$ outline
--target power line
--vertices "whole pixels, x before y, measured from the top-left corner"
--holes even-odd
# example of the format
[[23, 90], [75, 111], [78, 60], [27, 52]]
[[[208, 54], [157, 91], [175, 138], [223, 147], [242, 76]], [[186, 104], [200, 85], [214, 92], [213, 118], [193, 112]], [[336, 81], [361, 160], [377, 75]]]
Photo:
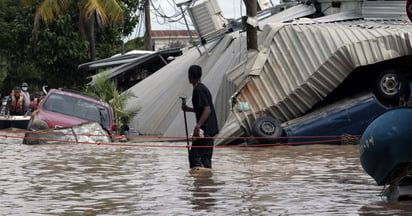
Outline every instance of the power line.
[[[187, 9], [190, 7], [186, 7], [183, 11], [183, 13], [178, 9], [177, 4], [175, 0], [152, 0], [151, 2], [150, 0], [151, 6], [151, 12], [153, 15], [156, 22], [160, 24], [173, 23], [178, 23], [182, 25], [185, 25], [183, 18], [184, 17], [182, 16], [187, 14]], [[164, 9], [166, 6], [172, 13], [171, 15], [167, 15], [165, 11], [169, 11]], [[191, 3], [194, 4], [195, 0]]]

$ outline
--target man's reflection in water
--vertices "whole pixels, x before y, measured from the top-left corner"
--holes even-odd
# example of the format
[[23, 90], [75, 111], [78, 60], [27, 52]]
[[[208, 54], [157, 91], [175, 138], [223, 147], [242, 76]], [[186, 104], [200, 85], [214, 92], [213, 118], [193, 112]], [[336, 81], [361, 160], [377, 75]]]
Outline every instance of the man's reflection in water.
[[207, 210], [211, 207], [215, 205], [216, 200], [213, 196], [215, 192], [219, 191], [219, 183], [216, 183], [213, 179], [213, 173], [211, 169], [203, 168], [198, 168], [190, 171], [189, 176], [193, 178], [193, 187], [189, 188], [193, 195], [191, 198], [191, 202], [193, 205], [194, 210]]

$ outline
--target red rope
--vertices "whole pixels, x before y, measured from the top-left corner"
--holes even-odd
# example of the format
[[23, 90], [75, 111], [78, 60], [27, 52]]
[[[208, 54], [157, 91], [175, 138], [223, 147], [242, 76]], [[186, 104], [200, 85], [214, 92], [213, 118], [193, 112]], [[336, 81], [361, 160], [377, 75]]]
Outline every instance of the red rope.
[[[295, 138], [299, 139], [300, 138], [338, 138], [345, 137], [361, 137], [361, 135], [336, 135], [334, 136], [299, 136], [277, 137], [196, 137], [196, 139], [276, 139]], [[186, 139], [186, 137], [176, 136], [151, 136], [147, 135], [147, 136], [143, 135], [139, 136], [132, 136], [120, 135], [127, 138], [154, 139], [152, 138], [161, 139]], [[41, 134], [62, 135], [74, 135], [71, 133], [47, 132], [48, 131], [24, 131], [6, 130], [2, 130], [3, 132], [10, 133], [20, 133], [25, 132], [23, 133]], [[118, 135], [104, 135], [84, 134], [75, 134], [78, 136], [103, 136], [118, 137]]]
[[[179, 148], [185, 148], [190, 147], [186, 145], [160, 145], [148, 144], [126, 143], [104, 143], [84, 142], [61, 140], [28, 137], [16, 136], [4, 134], [0, 134], [0, 137], [11, 138], [16, 138], [49, 141], [67, 143], [89, 144], [100, 145], [125, 146], [142, 147], [156, 147]], [[255, 147], [291, 145], [300, 145], [317, 144], [337, 142], [341, 141], [341, 139], [330, 139], [326, 140], [312, 141], [305, 142], [283, 143], [262, 143], [246, 145], [231, 145], [213, 146], [216, 147], [222, 148], [229, 147]], [[346, 141], [353, 140], [360, 140], [360, 135], [343, 135], [339, 136], [309, 136], [289, 137], [290, 138], [340, 138], [344, 137]], [[206, 138], [221, 139], [287, 139], [288, 137], [208, 137]], [[146, 138], [169, 139], [186, 139], [186, 137], [158, 136], [123, 136], [130, 138]], [[23, 131], [26, 133], [48, 134], [67, 135], [72, 135], [74, 134], [52, 133], [45, 132], [27, 131]], [[211, 146], [191, 146], [193, 148], [208, 148]], [[76, 135], [89, 136], [106, 136], [104, 135], [98, 135], [78, 134]], [[2, 132], [15, 133], [22, 133], [22, 131], [4, 131]], [[202, 139], [201, 137], [196, 139]]]

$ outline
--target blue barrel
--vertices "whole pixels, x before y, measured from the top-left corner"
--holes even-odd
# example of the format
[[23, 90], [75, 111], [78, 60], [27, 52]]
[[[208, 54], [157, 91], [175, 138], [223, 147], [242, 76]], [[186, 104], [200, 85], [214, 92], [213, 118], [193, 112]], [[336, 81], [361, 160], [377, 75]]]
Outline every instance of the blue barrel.
[[379, 116], [373, 121], [369, 125], [362, 135], [359, 148], [361, 165], [366, 172], [376, 181], [378, 185], [383, 185], [388, 184], [391, 179], [391, 175], [396, 169], [409, 162], [412, 162], [412, 109], [407, 107], [403, 107], [389, 110]]

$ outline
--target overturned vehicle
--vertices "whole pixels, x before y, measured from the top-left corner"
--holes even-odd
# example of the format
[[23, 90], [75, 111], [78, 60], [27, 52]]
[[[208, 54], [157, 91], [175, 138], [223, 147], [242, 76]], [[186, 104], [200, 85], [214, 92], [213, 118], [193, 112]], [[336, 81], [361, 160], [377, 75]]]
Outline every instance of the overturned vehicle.
[[[331, 1], [316, 1], [318, 5], [310, 4], [299, 4], [259, 20], [258, 50], [247, 50], [245, 33], [240, 30], [224, 34], [220, 38], [212, 40], [201, 46], [189, 49], [180, 57], [130, 89], [137, 97], [128, 101], [128, 106], [138, 106], [143, 107], [131, 123], [143, 134], [174, 136], [184, 136], [183, 117], [179, 105], [179, 95], [191, 95], [192, 88], [186, 80], [187, 70], [191, 64], [201, 65], [204, 72], [202, 81], [210, 88], [213, 96], [220, 126], [220, 132], [216, 144], [230, 144], [235, 139], [223, 139], [234, 137], [273, 137], [288, 136], [287, 131], [283, 128], [287, 122], [308, 114], [328, 104], [362, 92], [371, 92], [384, 107], [397, 106], [404, 98], [408, 98], [410, 73], [408, 65], [412, 60], [412, 26], [405, 13], [406, 1], [367, 1], [341, 2], [338, 8], [329, 8]], [[320, 11], [324, 11], [325, 17], [307, 19]], [[188, 116], [189, 129], [194, 127], [194, 116]], [[320, 131], [312, 136], [322, 135]], [[154, 85], [160, 81], [163, 85]], [[354, 8], [349, 11], [344, 8]]]

